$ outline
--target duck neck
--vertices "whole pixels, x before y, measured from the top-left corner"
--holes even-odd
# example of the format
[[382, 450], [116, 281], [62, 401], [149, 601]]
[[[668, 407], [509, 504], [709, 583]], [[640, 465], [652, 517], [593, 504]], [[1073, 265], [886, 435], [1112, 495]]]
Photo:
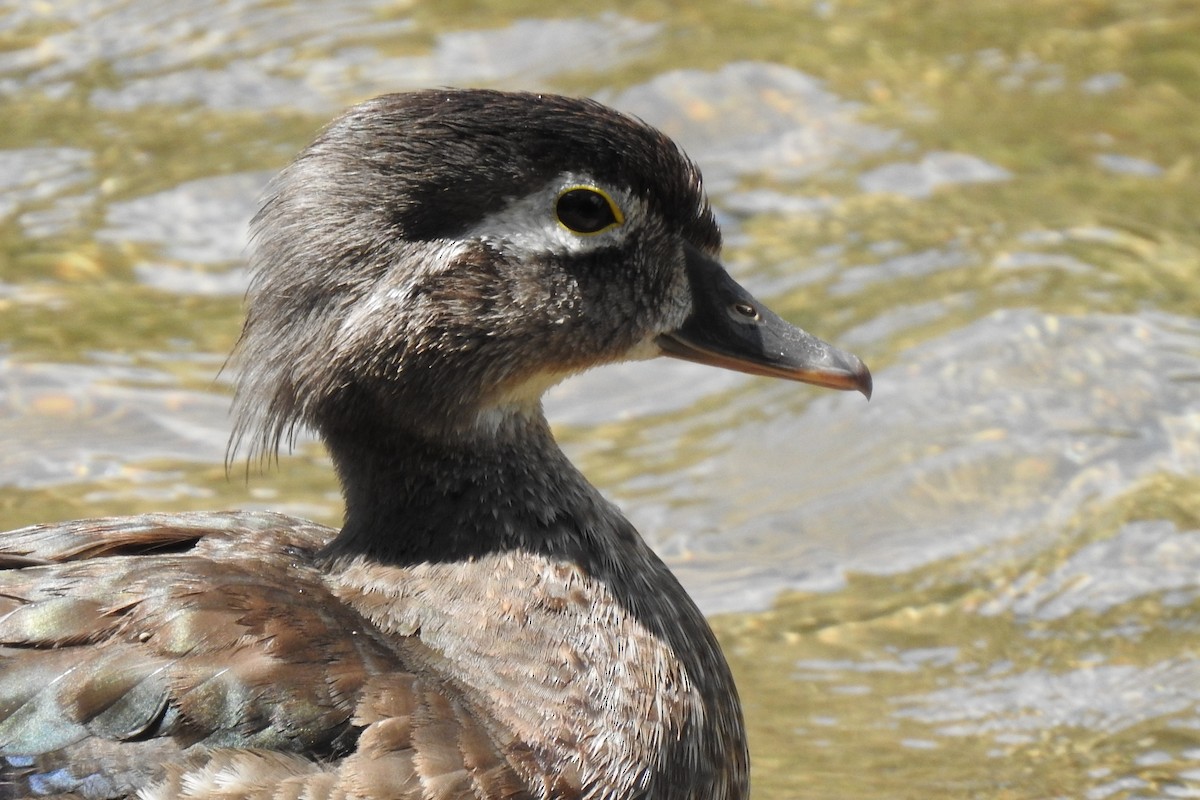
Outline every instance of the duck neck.
[[[739, 706], [729, 669], [711, 629], [680, 584], [624, 517], [592, 487], [559, 450], [539, 409], [534, 413], [512, 416], [480, 437], [382, 436], [327, 438], [346, 492], [346, 526], [327, 549], [335, 584], [352, 598], [366, 596], [381, 570], [409, 587], [392, 597], [385, 619], [403, 633], [420, 630], [423, 642], [443, 654], [472, 653], [471, 659], [451, 660], [441, 666], [466, 686], [491, 687], [499, 675], [560, 686], [547, 671], [566, 643], [579, 651], [577, 672], [560, 689], [560, 729], [545, 730], [544, 709], [513, 704], [505, 693], [485, 694], [500, 719], [514, 731], [528, 731], [548, 762], [567, 770], [583, 756], [564, 743], [590, 730], [608, 744], [583, 760], [588, 781], [616, 774], [648, 782], [645, 796], [671, 800], [698, 797], [726, 800], [745, 797], [747, 754]], [[503, 626], [497, 608], [527, 622]], [[613, 676], [627, 676], [635, 683], [613, 687]], [[648, 690], [656, 698], [651, 706], [639, 705]]]
[[461, 560], [514, 549], [551, 555], [576, 555], [586, 529], [596, 529], [598, 518], [615, 513], [565, 457], [554, 441], [540, 408], [498, 416], [487, 425], [451, 435], [433, 435], [409, 431], [370, 431], [325, 437], [343, 485], [346, 507], [344, 527], [327, 552], [334, 557], [362, 555], [383, 563], [398, 565]]
[[[347, 495], [346, 526], [327, 549], [334, 586], [354, 603], [384, 578], [403, 581], [408, 590], [389, 596], [387, 611], [372, 618], [392, 632], [407, 635], [419, 630], [423, 643], [446, 658], [441, 668], [464, 686], [478, 687], [483, 702], [509, 730], [527, 732], [529, 743], [554, 770], [577, 770], [584, 785], [621, 776], [646, 790], [644, 796], [672, 800], [697, 797], [732, 800], [746, 795], [746, 745], [737, 697], [729, 670], [710, 628], [683, 588], [623, 516], [591, 487], [557, 447], [539, 408], [536, 413], [512, 414], [480, 436], [326, 436]], [[556, 699], [549, 718], [546, 709], [513, 702], [501, 688], [518, 679], [538, 683]], [[605, 743], [585, 752], [568, 743], [581, 738]], [[564, 646], [574, 654], [557, 668]]]

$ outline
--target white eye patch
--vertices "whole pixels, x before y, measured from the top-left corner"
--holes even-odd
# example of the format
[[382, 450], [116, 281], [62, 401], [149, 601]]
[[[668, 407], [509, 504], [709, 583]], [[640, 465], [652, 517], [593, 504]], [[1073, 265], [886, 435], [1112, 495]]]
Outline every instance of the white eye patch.
[[[489, 215], [465, 234], [463, 238], [497, 245], [517, 258], [527, 258], [542, 254], [572, 255], [620, 245], [626, 237], [632, 223], [643, 216], [643, 204], [623, 190], [604, 185], [585, 175], [569, 173], [558, 177], [541, 188]], [[577, 207], [563, 206], [564, 197]], [[582, 191], [585, 196], [571, 196]], [[596, 204], [589, 209], [584, 203]]]

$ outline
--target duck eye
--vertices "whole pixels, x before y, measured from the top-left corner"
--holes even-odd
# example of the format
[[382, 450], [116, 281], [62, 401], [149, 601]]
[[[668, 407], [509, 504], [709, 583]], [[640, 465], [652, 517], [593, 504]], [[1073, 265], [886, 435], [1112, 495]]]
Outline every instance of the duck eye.
[[623, 214], [609, 195], [601, 190], [593, 187], [580, 186], [566, 189], [559, 195], [556, 206], [556, 216], [561, 225], [578, 234], [591, 235], [600, 233], [623, 223]]

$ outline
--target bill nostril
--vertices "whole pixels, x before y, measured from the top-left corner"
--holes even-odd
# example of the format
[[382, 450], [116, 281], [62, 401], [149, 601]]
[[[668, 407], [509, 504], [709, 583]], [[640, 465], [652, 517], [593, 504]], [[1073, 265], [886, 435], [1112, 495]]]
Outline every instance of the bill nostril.
[[738, 315], [750, 320], [756, 320], [760, 319], [759, 312], [755, 306], [747, 302], [739, 301], [732, 304], [732, 310]]

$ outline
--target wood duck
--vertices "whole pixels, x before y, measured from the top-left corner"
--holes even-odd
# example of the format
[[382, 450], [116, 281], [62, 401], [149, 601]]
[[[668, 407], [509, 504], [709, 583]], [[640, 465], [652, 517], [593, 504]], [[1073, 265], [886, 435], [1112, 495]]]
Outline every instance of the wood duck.
[[346, 520], [340, 530], [267, 512], [155, 514], [34, 526], [0, 535], [0, 791], [2, 797], [320, 799], [324, 798], [740, 800], [748, 795], [748, 758], [739, 701], [722, 651], [696, 605], [626, 519], [571, 465], [556, 445], [540, 407], [543, 390], [572, 373], [606, 363], [664, 355], [870, 395], [871, 377], [861, 361], [782, 321], [733, 281], [717, 261], [721, 237], [694, 165], [659, 131], [592, 101], [533, 94], [448, 89], [379, 97], [344, 112], [273, 181], [253, 223], [252, 282], [240, 344], [233, 443], [268, 458], [301, 427], [315, 430], [327, 445], [344, 491]]

